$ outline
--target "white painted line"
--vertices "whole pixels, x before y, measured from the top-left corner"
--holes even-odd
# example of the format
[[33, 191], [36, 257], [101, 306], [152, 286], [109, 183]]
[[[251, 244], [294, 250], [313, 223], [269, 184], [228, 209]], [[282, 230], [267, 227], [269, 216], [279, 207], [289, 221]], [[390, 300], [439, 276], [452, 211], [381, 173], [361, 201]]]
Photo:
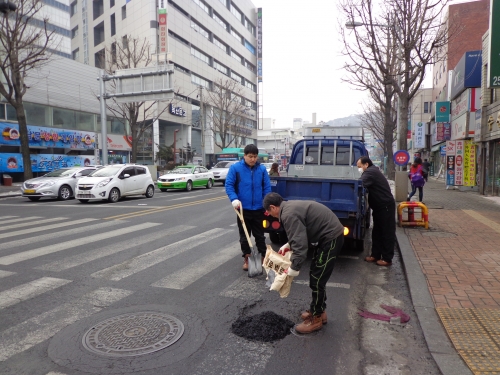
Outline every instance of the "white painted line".
[[[68, 220], [68, 218], [60, 217], [55, 218], [45, 219], [33, 221], [27, 221], [24, 223], [5, 226], [0, 226], [0, 231], [4, 231], [12, 229], [16, 229], [22, 227], [30, 226], [48, 223], [56, 221], [64, 220]], [[29, 229], [30, 232], [38, 228], [32, 228], [34, 229]], [[10, 236], [10, 232], [6, 234]], [[29, 219], [28, 217], [24, 220]], [[60, 226], [59, 224], [56, 226]]]
[[36, 267], [36, 269], [58, 272], [96, 260], [134, 247], [166, 237], [172, 234], [180, 233], [196, 227], [193, 226], [189, 226], [179, 225], [152, 234], [148, 234], [138, 237], [113, 244], [102, 248], [98, 248], [94, 250], [68, 257], [64, 259]]
[[50, 372], [45, 375], [67, 375], [59, 372], [58, 372]]
[[[326, 287], [340, 288], [346, 289], [350, 289], [350, 284], [336, 283], [331, 282], [327, 282], [326, 285]], [[309, 281], [305, 280], [293, 280], [293, 283], [304, 285], [309, 285]]]
[[[12, 232], [0, 234], [0, 239], [5, 238], [26, 234], [36, 233], [37, 232], [50, 230], [73, 225], [77, 225], [97, 220], [98, 219], [86, 218], [88, 219], [83, 219], [71, 221], [55, 224], [49, 225], [33, 228], [26, 229]], [[36, 241], [41, 241], [40, 237], [36, 237]], [[66, 218], [56, 218], [57, 220], [62, 219], [66, 220]], [[65, 232], [58, 232], [57, 231], [58, 235]], [[53, 234], [50, 235], [52, 236], [47, 238], [53, 238]], [[74, 234], [74, 229], [70, 231]], [[55, 222], [55, 219], [51, 220]]]
[[[41, 219], [41, 217], [35, 217], [30, 217], [13, 219], [9, 219], [0, 221], [0, 232], [4, 230], [2, 226], [1, 228], [1, 225], [5, 224], [9, 224], [11, 223], [27, 221], [35, 219]], [[13, 226], [7, 226], [10, 228]]]
[[60, 306], [25, 321], [2, 332], [1, 333], [2, 340], [0, 340], [0, 361], [4, 361], [17, 354], [27, 350], [40, 343], [50, 338], [65, 327], [100, 311], [118, 301], [132, 294], [133, 292], [126, 290], [111, 288], [107, 287], [98, 289], [87, 294], [78, 299], [73, 300]]
[[45, 255], [57, 252], [71, 248], [91, 243], [141, 230], [160, 225], [159, 223], [146, 223], [148, 222], [137, 225], [123, 228], [91, 236], [85, 236], [77, 239], [54, 244], [39, 248], [18, 253], [2, 257], [0, 257], [0, 264], [4, 265], [8, 265], [35, 258]]
[[20, 285], [0, 293], [0, 309], [2, 309], [32, 298], [67, 284], [71, 282], [71, 280], [60, 279], [48, 277], [44, 277], [39, 279]]
[[[265, 281], [260, 279], [249, 278], [246, 272], [220, 293], [221, 296], [232, 298], [236, 298], [245, 300], [252, 301], [259, 299], [263, 293], [269, 292], [269, 288], [265, 287]], [[242, 259], [242, 265], [243, 263], [243, 257]]]
[[237, 223], [233, 223], [235, 224], [232, 224], [229, 226], [233, 227], [237, 226]]
[[274, 354], [274, 349], [273, 344], [249, 341], [233, 334], [229, 334], [224, 338], [222, 346], [212, 354], [208, 355], [191, 375], [201, 375], [216, 374], [220, 375], [251, 374], [259, 374], [264, 373], [267, 363]]
[[[85, 229], [86, 233], [95, 230], [99, 230], [99, 229], [117, 225], [121, 223], [114, 221], [107, 221], [96, 224], [80, 228], [54, 232], [54, 231], [38, 236], [27, 237], [21, 239], [8, 242], [4, 242], [0, 243], [0, 250], [9, 249], [18, 246], [23, 246], [34, 243], [38, 243], [47, 240], [53, 240], [56, 238], [61, 238], [67, 235], [76, 236], [80, 237], [79, 233], [81, 229]], [[76, 220], [78, 221], [68, 222], [72, 225], [77, 222], [82, 223], [82, 220]], [[63, 226], [63, 223], [59, 224], [55, 224], [54, 230], [55, 229], [60, 226]], [[95, 219], [83, 219], [83, 222], [87, 222]], [[25, 234], [30, 233], [29, 229], [28, 232], [22, 233], [17, 232], [17, 234]]]
[[0, 220], [8, 219], [12, 218], [16, 218], [19, 216], [0, 216]]
[[360, 258], [357, 256], [350, 256], [344, 255], [340, 255], [338, 256], [337, 257], [337, 258], [350, 259], [356, 260]]
[[6, 271], [0, 270], [0, 278], [2, 278], [10, 276], [16, 274], [15, 272]]
[[117, 281], [132, 275], [180, 254], [220, 236], [222, 232], [227, 232], [227, 230], [222, 228], [216, 228], [211, 230], [177, 242], [157, 249], [126, 261], [120, 264], [101, 270], [90, 275], [95, 278], [102, 278]]
[[183, 289], [193, 283], [231, 259], [241, 254], [239, 242], [236, 242], [219, 251], [199, 259], [195, 262], [186, 267], [183, 268], [152, 284], [151, 286], [172, 289]]

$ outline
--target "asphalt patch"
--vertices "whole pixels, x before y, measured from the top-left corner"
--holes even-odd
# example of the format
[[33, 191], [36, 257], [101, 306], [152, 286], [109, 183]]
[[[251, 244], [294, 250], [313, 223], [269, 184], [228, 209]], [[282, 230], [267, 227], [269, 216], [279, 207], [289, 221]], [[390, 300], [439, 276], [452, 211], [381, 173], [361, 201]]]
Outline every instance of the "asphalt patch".
[[290, 329], [294, 327], [295, 323], [273, 312], [267, 311], [259, 314], [248, 317], [239, 317], [232, 325], [231, 330], [236, 335], [252, 341], [269, 342], [280, 340], [284, 338], [291, 333]]

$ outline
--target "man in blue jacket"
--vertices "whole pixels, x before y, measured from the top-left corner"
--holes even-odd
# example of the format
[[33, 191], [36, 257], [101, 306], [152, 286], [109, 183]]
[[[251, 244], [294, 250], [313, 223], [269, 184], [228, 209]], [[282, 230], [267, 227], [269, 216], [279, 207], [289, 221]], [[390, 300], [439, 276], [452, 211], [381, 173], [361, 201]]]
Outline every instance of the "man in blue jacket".
[[[229, 170], [226, 178], [225, 185], [226, 192], [234, 208], [238, 210], [243, 207], [243, 217], [249, 234], [254, 236], [257, 250], [264, 258], [266, 251], [265, 237], [262, 222], [264, 210], [262, 204], [263, 199], [271, 190], [269, 176], [265, 167], [258, 162], [258, 149], [256, 145], [251, 144], [244, 147], [244, 156], [241, 161], [232, 165]], [[237, 222], [239, 231], [241, 248], [244, 259], [243, 270], [248, 270], [248, 258], [251, 252], [241, 221], [237, 217]]]

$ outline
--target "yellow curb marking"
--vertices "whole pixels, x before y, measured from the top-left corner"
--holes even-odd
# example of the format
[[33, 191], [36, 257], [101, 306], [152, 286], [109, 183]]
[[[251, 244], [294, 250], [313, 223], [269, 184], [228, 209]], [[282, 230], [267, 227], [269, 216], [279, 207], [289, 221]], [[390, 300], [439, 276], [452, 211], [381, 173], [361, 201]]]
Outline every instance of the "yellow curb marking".
[[466, 213], [471, 216], [475, 219], [496, 231], [498, 233], [500, 233], [500, 224], [499, 224], [472, 210], [462, 210]]

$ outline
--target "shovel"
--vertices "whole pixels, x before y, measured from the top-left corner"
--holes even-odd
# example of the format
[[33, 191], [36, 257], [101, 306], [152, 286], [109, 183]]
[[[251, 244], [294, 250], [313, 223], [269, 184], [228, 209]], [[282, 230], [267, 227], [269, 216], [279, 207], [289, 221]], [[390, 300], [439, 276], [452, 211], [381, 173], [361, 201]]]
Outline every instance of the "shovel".
[[234, 208], [241, 222], [250, 247], [251, 253], [248, 259], [248, 277], [252, 278], [253, 277], [260, 275], [263, 273], [261, 257], [257, 250], [253, 247], [252, 242], [247, 230], [244, 219], [243, 214], [243, 208], [240, 202], [240, 210]]

